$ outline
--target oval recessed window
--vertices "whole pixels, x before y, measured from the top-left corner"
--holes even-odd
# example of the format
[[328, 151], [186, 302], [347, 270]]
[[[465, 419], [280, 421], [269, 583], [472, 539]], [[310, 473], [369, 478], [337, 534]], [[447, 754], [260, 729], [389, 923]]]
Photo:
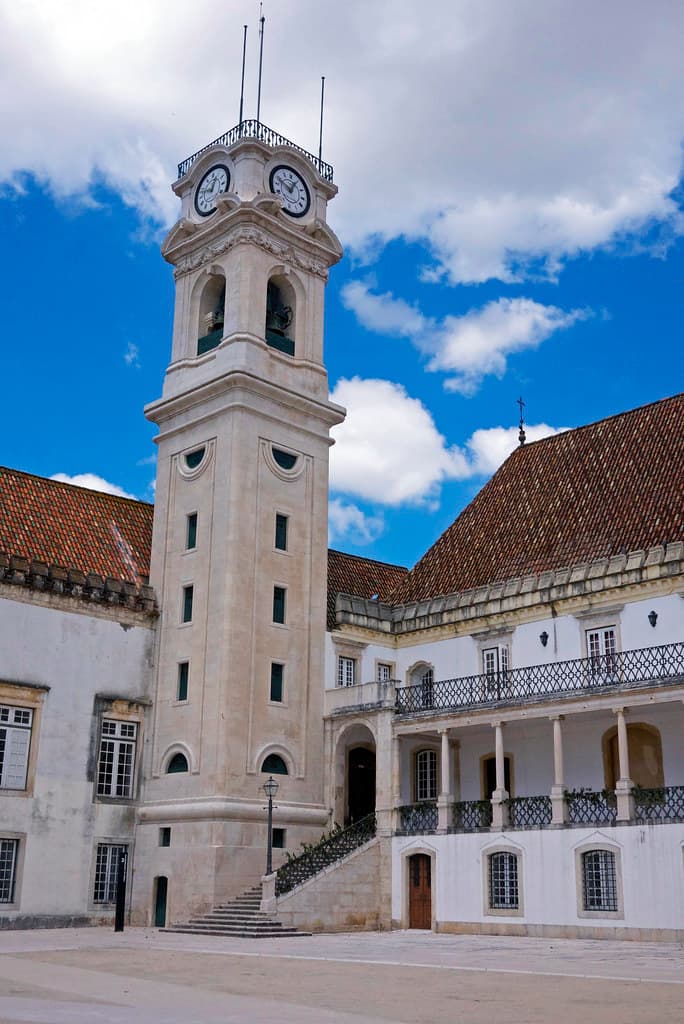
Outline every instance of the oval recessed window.
[[186, 466], [190, 469], [194, 469], [198, 467], [204, 457], [205, 452], [205, 448], [203, 447], [186, 454], [185, 459]]
[[273, 447], [272, 451], [275, 462], [282, 468], [286, 470], [290, 470], [293, 469], [297, 461], [297, 456], [291, 453], [278, 448]]

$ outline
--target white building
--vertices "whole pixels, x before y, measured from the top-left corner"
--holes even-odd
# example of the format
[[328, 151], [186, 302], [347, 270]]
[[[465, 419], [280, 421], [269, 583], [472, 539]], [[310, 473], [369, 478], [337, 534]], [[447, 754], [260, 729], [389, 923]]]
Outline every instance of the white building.
[[345, 413], [330, 402], [323, 358], [323, 297], [328, 271], [342, 252], [326, 221], [326, 205], [336, 192], [330, 168], [256, 122], [246, 122], [179, 166], [180, 219], [163, 244], [177, 287], [172, 353], [161, 396], [145, 412], [160, 427], [156, 507], [152, 507], [5, 470], [0, 471], [0, 625], [0, 926], [111, 917], [117, 857], [128, 852], [128, 918], [135, 923], [182, 923], [260, 881], [267, 838], [262, 783], [272, 774], [280, 784], [274, 820], [275, 865], [336, 823], [345, 830], [264, 881], [264, 906], [283, 920], [316, 928], [431, 927], [437, 930], [684, 937], [684, 634], [683, 395], [518, 449], [412, 571], [326, 550], [329, 430]]

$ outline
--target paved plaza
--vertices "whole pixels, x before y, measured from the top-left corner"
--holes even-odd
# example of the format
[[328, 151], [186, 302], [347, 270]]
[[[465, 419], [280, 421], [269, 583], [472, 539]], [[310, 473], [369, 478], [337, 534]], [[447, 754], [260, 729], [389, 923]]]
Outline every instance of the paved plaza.
[[128, 929], [122, 935], [101, 928], [0, 933], [0, 1024], [235, 1024], [254, 1021], [258, 1024], [367, 1024], [371, 1022], [475, 1024], [676, 1024], [684, 1019], [684, 946], [668, 944], [435, 935], [423, 932], [364, 933], [253, 940], [168, 934], [146, 929]]

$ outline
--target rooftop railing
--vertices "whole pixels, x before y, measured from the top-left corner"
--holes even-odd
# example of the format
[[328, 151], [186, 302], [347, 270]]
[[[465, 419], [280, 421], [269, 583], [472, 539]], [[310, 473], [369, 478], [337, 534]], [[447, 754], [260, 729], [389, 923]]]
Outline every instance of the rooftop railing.
[[480, 707], [531, 700], [541, 700], [566, 694], [586, 694], [639, 686], [658, 685], [663, 682], [684, 682], [684, 642], [584, 658], [550, 663], [400, 687], [396, 691], [395, 709], [398, 714], [409, 714]]
[[272, 147], [285, 146], [294, 150], [313, 164], [322, 178], [328, 182], [333, 182], [333, 167], [260, 122], [252, 119], [242, 121], [242, 122], [180, 163], [178, 167], [178, 178], [185, 176], [197, 158], [215, 146], [219, 145], [230, 146], [241, 139], [250, 138], [260, 141]]

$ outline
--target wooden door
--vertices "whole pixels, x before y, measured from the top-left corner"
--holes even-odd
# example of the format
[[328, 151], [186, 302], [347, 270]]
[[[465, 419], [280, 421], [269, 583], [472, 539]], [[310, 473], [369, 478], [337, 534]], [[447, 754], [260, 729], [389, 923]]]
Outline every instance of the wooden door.
[[430, 929], [432, 925], [431, 870], [431, 858], [425, 854], [417, 854], [409, 857], [409, 927], [413, 929]]

